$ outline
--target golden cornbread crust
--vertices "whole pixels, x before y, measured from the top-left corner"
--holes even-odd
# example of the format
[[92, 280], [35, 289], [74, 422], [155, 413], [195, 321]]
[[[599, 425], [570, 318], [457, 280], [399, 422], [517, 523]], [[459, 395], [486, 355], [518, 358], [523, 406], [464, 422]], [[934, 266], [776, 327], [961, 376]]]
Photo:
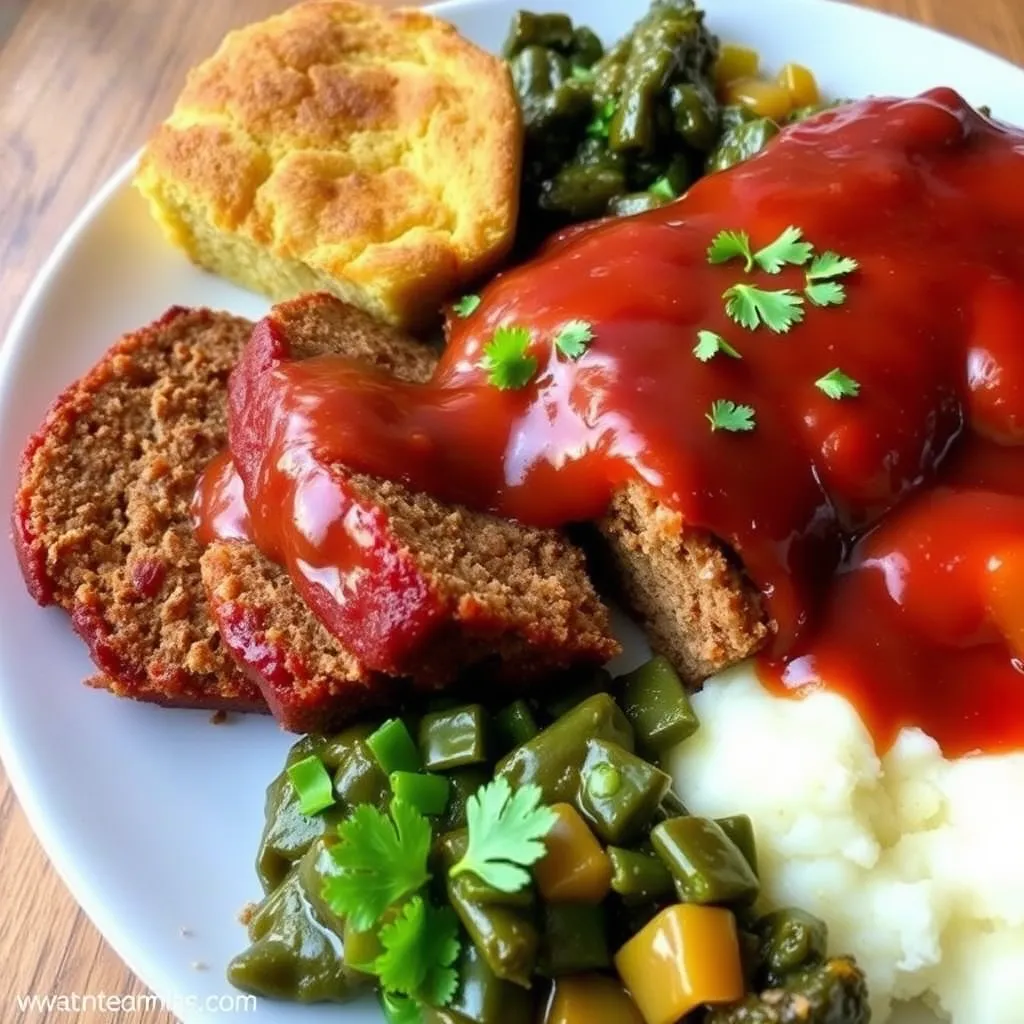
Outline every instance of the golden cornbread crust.
[[452, 26], [422, 11], [386, 9], [349, 0], [309, 0], [274, 17], [228, 34], [215, 55], [192, 71], [172, 113], [146, 146], [135, 181], [170, 240], [208, 269], [279, 300], [310, 290], [326, 290], [394, 324], [416, 327], [436, 315], [440, 303], [499, 262], [512, 243], [517, 213], [522, 128], [517, 102], [505, 63], [463, 39]]

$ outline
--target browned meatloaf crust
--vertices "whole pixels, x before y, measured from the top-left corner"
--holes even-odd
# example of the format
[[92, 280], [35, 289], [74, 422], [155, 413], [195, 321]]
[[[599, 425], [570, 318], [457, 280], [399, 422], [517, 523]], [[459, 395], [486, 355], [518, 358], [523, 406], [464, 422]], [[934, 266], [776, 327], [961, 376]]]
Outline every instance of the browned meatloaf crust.
[[701, 530], [686, 528], [679, 514], [663, 506], [646, 486], [637, 482], [620, 491], [599, 528], [609, 548], [610, 560], [626, 601], [647, 626], [648, 637], [654, 649], [667, 656], [691, 685], [756, 652], [766, 641], [770, 633], [760, 595], [733, 558], [716, 538]]
[[[431, 688], [447, 685], [461, 669], [494, 656], [494, 677], [516, 685], [574, 664], [603, 662], [619, 650], [610, 632], [607, 612], [589, 580], [583, 555], [559, 533], [531, 528], [414, 494], [399, 485], [336, 469], [353, 500], [386, 512], [389, 537], [447, 608], [445, 620], [404, 668], [415, 686]], [[385, 697], [389, 688], [311, 616], [283, 569], [265, 559], [254, 546], [235, 541], [212, 545], [203, 556], [203, 573], [210, 601], [226, 642], [240, 664], [259, 685], [282, 725], [300, 732], [329, 729]], [[296, 359], [334, 352], [371, 362], [409, 380], [428, 377], [435, 359], [430, 350], [327, 295], [313, 295], [276, 306], [272, 315], [286, 335]]]
[[174, 308], [153, 324], [116, 342], [95, 368], [60, 395], [24, 452], [12, 516], [16, 551], [31, 594], [42, 605], [54, 603], [67, 610], [101, 672], [88, 682], [122, 696], [174, 706], [243, 710], [266, 710], [260, 692], [234, 668], [207, 610], [199, 570], [200, 549], [191, 529], [189, 510], [197, 476], [226, 439], [226, 378], [251, 330], [250, 322], [221, 313]]

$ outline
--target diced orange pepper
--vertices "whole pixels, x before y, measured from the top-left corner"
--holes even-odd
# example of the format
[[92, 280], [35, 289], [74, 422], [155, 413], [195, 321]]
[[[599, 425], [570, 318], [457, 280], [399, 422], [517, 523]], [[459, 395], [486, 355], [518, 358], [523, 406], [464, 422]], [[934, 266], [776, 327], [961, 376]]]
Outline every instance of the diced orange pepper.
[[988, 588], [988, 607], [993, 620], [1013, 653], [1019, 659], [1024, 660], [1024, 550], [1017, 549], [1001, 555], [990, 563], [992, 567], [987, 574]]
[[721, 48], [714, 70], [716, 84], [723, 85], [737, 78], [751, 77], [757, 74], [759, 66], [759, 57], [758, 52], [750, 48], [734, 44], [725, 44]]
[[728, 105], [740, 105], [748, 109], [758, 116], [781, 121], [790, 113], [793, 105], [788, 91], [779, 84], [756, 78], [747, 77], [730, 81], [722, 90], [722, 101]]
[[816, 105], [820, 100], [820, 94], [815, 77], [809, 69], [802, 65], [794, 63], [787, 63], [781, 70], [778, 77], [778, 83], [788, 92], [793, 108], [803, 107]]
[[640, 1011], [615, 979], [595, 974], [589, 974], [560, 977], [555, 980], [551, 996], [542, 1020], [543, 1024], [644, 1024]]
[[615, 958], [615, 965], [627, 990], [641, 1011], [646, 1024], [673, 1024], [701, 1004], [724, 1004], [742, 999], [745, 989], [735, 917], [731, 912], [722, 908], [692, 904], [676, 904], [662, 911], [620, 949]]
[[600, 903], [609, 893], [612, 874], [612, 865], [600, 843], [573, 806], [563, 803], [551, 807], [557, 816], [557, 821], [545, 839], [547, 853], [533, 868], [534, 878], [541, 896], [546, 902], [573, 902]]

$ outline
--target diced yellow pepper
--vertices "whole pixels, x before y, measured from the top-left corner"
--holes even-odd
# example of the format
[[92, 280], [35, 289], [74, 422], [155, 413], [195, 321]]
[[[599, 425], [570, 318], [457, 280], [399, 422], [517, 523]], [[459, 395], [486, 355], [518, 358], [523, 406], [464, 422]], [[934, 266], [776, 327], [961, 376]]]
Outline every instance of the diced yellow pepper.
[[701, 1004], [724, 1004], [742, 999], [745, 990], [735, 918], [731, 912], [722, 908], [692, 904], [676, 904], [665, 909], [623, 946], [615, 956], [615, 965], [627, 990], [641, 1011], [646, 1024], [673, 1024]]
[[780, 121], [786, 118], [793, 106], [789, 92], [781, 85], [761, 79], [748, 77], [734, 80], [725, 85], [722, 90], [722, 101], [728, 105], [740, 105], [748, 109], [758, 116]]
[[610, 889], [612, 865], [600, 843], [573, 806], [563, 803], [551, 807], [557, 816], [557, 821], [545, 839], [547, 854], [534, 866], [533, 873], [540, 894], [546, 902], [568, 902], [599, 903], [606, 897]]
[[716, 84], [723, 85], [735, 79], [756, 76], [759, 66], [759, 56], [756, 50], [734, 44], [724, 44], [721, 48], [714, 70]]
[[542, 1024], [644, 1024], [642, 1016], [636, 1006], [617, 981], [606, 976], [594, 974], [561, 977], [555, 980]]
[[788, 62], [781, 70], [778, 77], [778, 83], [788, 92], [793, 108], [797, 108], [816, 105], [820, 100], [820, 94], [815, 77], [811, 71], [803, 65]]

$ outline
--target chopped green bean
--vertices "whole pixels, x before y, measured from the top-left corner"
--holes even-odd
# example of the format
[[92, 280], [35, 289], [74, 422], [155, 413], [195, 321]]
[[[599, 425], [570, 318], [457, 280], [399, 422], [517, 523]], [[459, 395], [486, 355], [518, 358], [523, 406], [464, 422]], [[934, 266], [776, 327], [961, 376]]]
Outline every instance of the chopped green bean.
[[662, 656], [656, 656], [620, 679], [623, 710], [633, 727], [640, 747], [659, 754], [688, 738], [697, 730], [699, 723], [682, 681], [669, 661]]
[[539, 973], [551, 978], [609, 968], [611, 960], [607, 937], [607, 924], [602, 904], [559, 903], [544, 905], [542, 909], [543, 922], [541, 952], [538, 968]]
[[387, 774], [396, 771], [418, 772], [423, 766], [420, 756], [407, 727], [401, 719], [393, 718], [386, 721], [366, 738], [366, 742], [381, 768]]
[[824, 959], [827, 951], [827, 925], [817, 917], [797, 908], [789, 907], [771, 912], [758, 920], [756, 930], [762, 942], [761, 955], [765, 965], [775, 976], [779, 977]]
[[[580, 790], [577, 799], [578, 808], [593, 830], [604, 842], [625, 845], [637, 840], [649, 827], [664, 795], [670, 788], [671, 778], [657, 767], [614, 743], [600, 738], [587, 741], [587, 750], [582, 771]], [[615, 771], [620, 783], [614, 790], [603, 794], [591, 784], [592, 773], [599, 771], [606, 777], [609, 771]]]
[[450, 781], [442, 775], [397, 771], [390, 774], [390, 782], [392, 790], [395, 796], [404, 800], [425, 815], [434, 816], [443, 814], [447, 806], [450, 792]]
[[673, 879], [671, 874], [659, 858], [645, 853], [609, 845], [606, 851], [613, 868], [611, 886], [613, 891], [626, 900], [650, 900], [670, 896], [673, 891]]
[[540, 731], [535, 718], [528, 704], [523, 700], [517, 700], [498, 711], [494, 717], [493, 723], [497, 741], [503, 753], [522, 745], [532, 739]]
[[755, 875], [758, 874], [758, 864], [755, 838], [752, 821], [748, 815], [733, 815], [716, 819], [717, 823], [743, 854]]
[[425, 769], [440, 771], [487, 762], [486, 740], [487, 716], [480, 704], [472, 704], [424, 715], [419, 728], [419, 747]]
[[546, 702], [545, 709], [552, 720], [559, 718], [590, 697], [600, 693], [609, 693], [612, 686], [612, 678], [606, 670], [598, 669], [590, 674], [583, 680], [571, 686], [557, 696]]
[[743, 854], [714, 820], [696, 817], [681, 817], [667, 820], [655, 826], [651, 834], [652, 845], [674, 877], [678, 895], [682, 901], [704, 904], [747, 902], [756, 898], [759, 890], [758, 880]]
[[300, 812], [307, 815], [314, 815], [326, 809], [335, 803], [335, 798], [331, 778], [320, 758], [313, 754], [288, 766], [286, 771], [299, 799]]
[[491, 779], [489, 773], [481, 767], [470, 767], [452, 772], [446, 776], [451, 785], [447, 807], [437, 826], [442, 833], [462, 828], [466, 825], [466, 804], [469, 798]]
[[[446, 1012], [458, 1015], [475, 1024], [520, 1024], [532, 1020], [532, 997], [528, 991], [497, 977], [474, 944], [464, 941], [458, 965], [459, 986]], [[430, 1014], [437, 1011], [428, 1010], [425, 1016], [425, 1024], [449, 1024], [442, 1018], [431, 1018]]]

